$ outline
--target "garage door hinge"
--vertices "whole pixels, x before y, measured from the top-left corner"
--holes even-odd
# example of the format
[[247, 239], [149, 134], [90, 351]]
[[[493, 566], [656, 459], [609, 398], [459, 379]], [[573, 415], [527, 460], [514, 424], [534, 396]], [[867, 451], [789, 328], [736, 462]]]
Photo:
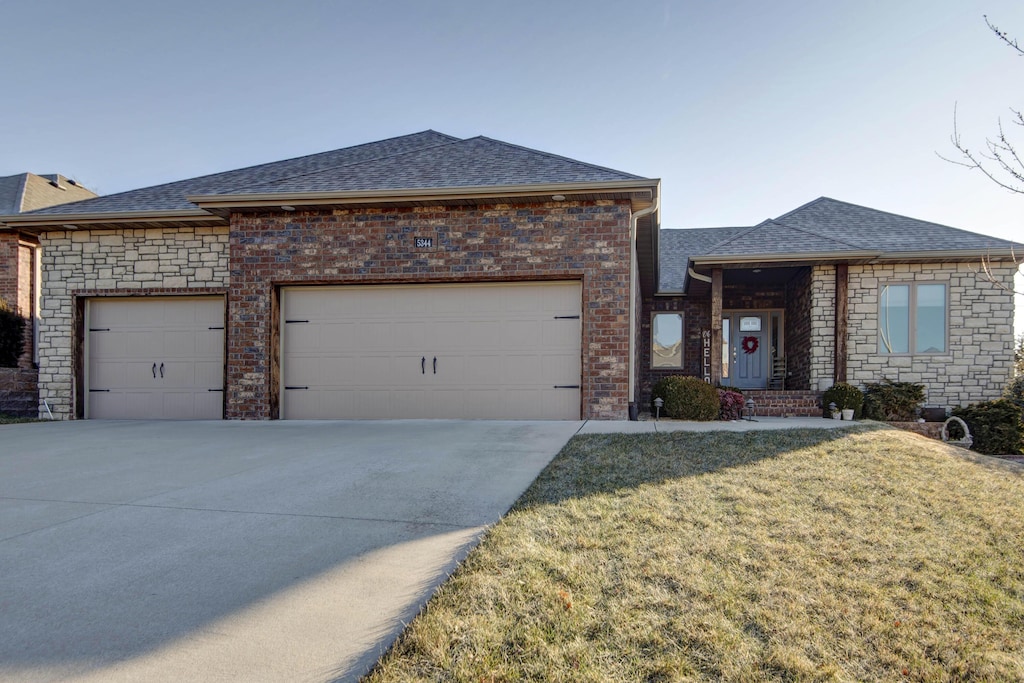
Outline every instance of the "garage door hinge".
[[89, 331], [91, 332], [110, 331], [110, 328], [90, 328]]
[[310, 388], [307, 386], [285, 386], [285, 390], [307, 390]]
[[580, 315], [573, 315], [569, 316], [554, 316], [554, 319], [559, 320], [565, 319], [567, 320], [569, 319], [576, 320], [580, 319]]
[[308, 323], [311, 321], [307, 320], [285, 320], [286, 325], [287, 324], [298, 323]]
[[558, 389], [579, 389], [580, 385], [576, 384], [578, 385], [554, 385], [553, 388]]
[[108, 389], [89, 389], [90, 393], [100, 392], [104, 392], [108, 393], [111, 391]]

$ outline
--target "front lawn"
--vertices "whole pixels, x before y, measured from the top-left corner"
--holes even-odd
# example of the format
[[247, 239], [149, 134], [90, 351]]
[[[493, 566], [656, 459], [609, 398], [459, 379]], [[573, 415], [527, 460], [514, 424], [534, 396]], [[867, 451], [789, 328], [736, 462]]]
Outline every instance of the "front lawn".
[[20, 423], [35, 422], [42, 421], [36, 418], [18, 417], [3, 413], [0, 413], [0, 424], [9, 424]]
[[974, 462], [954, 456], [951, 448], [908, 432], [863, 427], [852, 431], [801, 430], [772, 432], [581, 436], [574, 438], [429, 603], [366, 680], [375, 683], [390, 681], [561, 681], [803, 680], [1024, 681], [1024, 470], [1013, 465]]

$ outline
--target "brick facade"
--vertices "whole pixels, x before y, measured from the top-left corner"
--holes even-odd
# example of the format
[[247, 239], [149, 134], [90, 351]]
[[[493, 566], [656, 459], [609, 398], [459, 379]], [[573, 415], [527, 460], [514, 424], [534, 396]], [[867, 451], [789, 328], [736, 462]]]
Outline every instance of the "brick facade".
[[[422, 283], [573, 279], [583, 282], [582, 411], [583, 418], [625, 419], [628, 409], [630, 203], [626, 200], [517, 205], [500, 204], [471, 207], [377, 208], [243, 214], [232, 214], [230, 241], [231, 271], [228, 314], [227, 417], [237, 419], [266, 419], [276, 417], [276, 391], [272, 370], [277, 352], [273, 327], [278, 286], [298, 284]], [[414, 247], [415, 237], [432, 237], [435, 245], [425, 250]]]
[[82, 302], [90, 296], [201, 294], [226, 291], [228, 283], [228, 228], [182, 228], [168, 229], [84, 230], [42, 233], [41, 241], [43, 272], [39, 351], [39, 396], [40, 414], [45, 416], [44, 399], [57, 419], [74, 418], [81, 403], [76, 398], [80, 358], [79, 348]]

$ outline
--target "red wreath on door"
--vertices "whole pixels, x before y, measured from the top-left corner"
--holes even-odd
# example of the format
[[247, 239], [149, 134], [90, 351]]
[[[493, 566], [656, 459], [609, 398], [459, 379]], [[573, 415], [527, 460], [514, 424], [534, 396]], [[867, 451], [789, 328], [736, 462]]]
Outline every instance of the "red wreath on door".
[[759, 348], [759, 339], [754, 336], [743, 337], [741, 345], [745, 354], [754, 354]]

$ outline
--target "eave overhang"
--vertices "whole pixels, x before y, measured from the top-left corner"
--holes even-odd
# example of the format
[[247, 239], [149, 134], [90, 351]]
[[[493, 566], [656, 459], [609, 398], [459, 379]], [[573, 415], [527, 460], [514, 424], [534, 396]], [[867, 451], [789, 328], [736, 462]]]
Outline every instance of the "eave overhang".
[[205, 209], [278, 208], [283, 205], [297, 207], [352, 204], [356, 205], [402, 203], [443, 203], [447, 201], [506, 199], [521, 199], [545, 197], [548, 202], [553, 195], [565, 195], [567, 200], [578, 194], [619, 195], [628, 194], [634, 205], [634, 210], [645, 208], [652, 203], [661, 181], [654, 179], [639, 180], [492, 186], [473, 186], [442, 188], [425, 188], [269, 193], [248, 193], [186, 196], [187, 200]]
[[147, 227], [191, 227], [227, 225], [227, 221], [202, 209], [116, 212], [96, 212], [76, 214], [21, 214], [9, 216], [0, 216], [0, 227], [33, 233], [82, 229], [113, 229], [143, 225]]

